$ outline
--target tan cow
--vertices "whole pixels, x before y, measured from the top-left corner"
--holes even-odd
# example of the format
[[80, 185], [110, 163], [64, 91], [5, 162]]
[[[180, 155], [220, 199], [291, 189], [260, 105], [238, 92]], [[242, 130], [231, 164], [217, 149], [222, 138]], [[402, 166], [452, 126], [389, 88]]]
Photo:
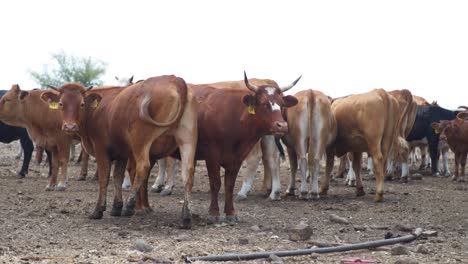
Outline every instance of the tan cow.
[[348, 152], [353, 152], [353, 169], [356, 175], [356, 190], [357, 196], [361, 196], [365, 194], [360, 174], [361, 166], [362, 152], [368, 152], [372, 158], [376, 176], [376, 190], [375, 201], [380, 203], [383, 199], [383, 191], [384, 169], [387, 158], [393, 147], [397, 133], [397, 127], [399, 115], [397, 100], [382, 89], [375, 89], [368, 93], [353, 95], [337, 99], [333, 103], [331, 108], [337, 122], [337, 135], [335, 143], [327, 148], [327, 162], [325, 178], [320, 187], [320, 194], [326, 195], [329, 188], [329, 179], [331, 171], [333, 167], [334, 155], [341, 156]]
[[68, 180], [67, 173], [70, 151], [70, 145], [74, 137], [63, 132], [60, 115], [55, 110], [51, 109], [43, 103], [40, 96], [44, 92], [40, 90], [25, 91], [21, 90], [19, 85], [13, 85], [9, 91], [2, 97], [0, 105], [0, 120], [10, 125], [24, 127], [27, 129], [28, 133], [37, 146], [44, 148], [50, 151], [52, 155], [52, 174], [46, 187], [47, 192], [55, 189], [57, 191], [65, 191]]
[[[296, 106], [286, 109], [286, 118], [289, 128], [289, 133], [282, 138], [287, 147], [288, 155], [290, 163], [291, 175], [289, 185], [287, 189], [288, 194], [294, 195], [295, 185], [295, 176], [298, 166], [301, 173], [301, 185], [299, 195], [299, 199], [319, 198], [318, 180], [320, 172], [320, 161], [325, 153], [326, 147], [332, 144], [336, 137], [336, 121], [331, 111], [331, 99], [320, 91], [304, 90], [293, 95], [299, 100]], [[307, 170], [311, 176], [310, 190], [307, 185]]]

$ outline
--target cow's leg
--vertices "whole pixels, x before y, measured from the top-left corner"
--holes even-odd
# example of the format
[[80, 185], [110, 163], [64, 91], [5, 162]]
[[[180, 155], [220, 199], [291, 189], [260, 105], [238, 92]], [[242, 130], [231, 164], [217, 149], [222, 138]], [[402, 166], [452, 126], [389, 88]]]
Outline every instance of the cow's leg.
[[22, 145], [18, 145], [17, 155], [16, 153], [15, 158], [16, 159], [20, 159], [22, 157], [23, 153], [23, 149]]
[[241, 164], [239, 163], [240, 164], [236, 164], [229, 166], [228, 165], [225, 169], [224, 185], [225, 193], [225, 203], [224, 212], [226, 215], [226, 220], [229, 222], [238, 222], [240, 218], [238, 218], [234, 207], [233, 198], [233, 194], [235, 183]]
[[[313, 199], [320, 199], [319, 195], [318, 180], [320, 173], [320, 161], [322, 157], [325, 150], [325, 144], [324, 140], [322, 140], [317, 135], [314, 140], [310, 140], [310, 143], [314, 143], [309, 145], [308, 166], [309, 174], [311, 177], [310, 186], [309, 197]], [[320, 135], [324, 135], [324, 131], [321, 131]]]
[[268, 135], [263, 137], [261, 141], [262, 157], [265, 170], [270, 172], [270, 174], [265, 174], [264, 178], [263, 185], [265, 189], [271, 189], [269, 199], [273, 201], [277, 201], [281, 199], [280, 194], [281, 194], [280, 173], [280, 154], [277, 146], [275, 140], [274, 136]]
[[39, 146], [36, 146], [36, 157], [35, 155], [36, 164], [40, 165], [43, 159], [43, 156], [44, 148]]
[[450, 176], [451, 174], [449, 167], [449, 154], [448, 150], [444, 150], [442, 154], [443, 160], [443, 166], [444, 176]]
[[362, 182], [361, 172], [362, 152], [354, 152], [353, 155], [352, 165], [352, 169], [354, 172], [356, 180], [356, 195], [358, 196], [362, 196], [365, 194]]
[[347, 185], [351, 187], [356, 186], [356, 175], [355, 170], [353, 164], [354, 158], [353, 154], [349, 153], [344, 156], [347, 157], [347, 161], [349, 165], [349, 167], [347, 175], [345, 181], [345, 185]]
[[262, 154], [260, 147], [257, 144], [251, 151], [245, 159], [246, 167], [244, 171], [245, 176], [245, 180], [244, 180], [241, 188], [237, 195], [236, 200], [243, 200], [247, 199], [247, 196], [253, 185], [253, 182], [257, 173], [257, 170]]
[[220, 169], [220, 164], [216, 158], [210, 157], [212, 158], [207, 159], [206, 164], [209, 178], [210, 188], [210, 192], [211, 200], [209, 210], [208, 223], [211, 224], [216, 223], [220, 221], [220, 217], [218, 201], [218, 196], [221, 184]]
[[407, 148], [402, 151], [400, 159], [401, 165], [401, 181], [406, 183], [407, 181], [408, 183], [409, 171], [409, 166], [408, 162], [410, 153], [408, 148]]
[[68, 182], [67, 169], [68, 171], [69, 153], [70, 155], [69, 148], [70, 144], [65, 144], [63, 145], [58, 145], [57, 147], [58, 151], [59, 163], [60, 175], [59, 173], [58, 183], [55, 189], [57, 191], [63, 191], [66, 189]]
[[335, 176], [337, 178], [344, 178], [344, 175], [346, 170], [346, 166], [347, 160], [345, 155], [343, 155], [343, 156], [339, 158], [340, 162], [339, 165], [338, 170]]
[[55, 190], [55, 188], [57, 181], [57, 176], [59, 167], [59, 163], [58, 154], [57, 148], [53, 148], [50, 150], [52, 155], [51, 160], [52, 174], [50, 178], [49, 176], [49, 181], [47, 186], [46, 187], [46, 191], [51, 191]]
[[294, 196], [295, 194], [295, 179], [298, 166], [298, 163], [296, 151], [292, 148], [288, 146], [287, 145], [287, 150], [290, 166], [291, 174], [289, 184], [286, 191], [286, 195], [289, 196]]
[[335, 152], [333, 148], [327, 148], [326, 151], [326, 168], [324, 177], [322, 180], [320, 187], [320, 195], [327, 195], [328, 189], [329, 191], [330, 175], [331, 173], [333, 168], [335, 155]]
[[458, 181], [460, 182], [464, 182], [465, 181], [464, 179], [465, 173], [465, 169], [467, 158], [467, 154], [466, 152], [462, 152], [461, 155], [461, 159], [460, 157], [461, 163], [460, 161], [461, 165], [461, 170]]
[[105, 153], [96, 153], [96, 158], [98, 174], [99, 189], [98, 193], [98, 197], [95, 209], [94, 210], [89, 217], [91, 219], [100, 219], [103, 217], [103, 213], [106, 209], [106, 204], [107, 190], [110, 174], [111, 162]]
[[90, 156], [89, 155], [86, 151], [83, 150], [83, 147], [82, 150], [80, 154], [81, 158], [81, 168], [79, 178], [78, 176], [77, 181], [84, 181], [86, 178], [88, 170]]
[[29, 164], [31, 159], [34, 148], [33, 142], [31, 140], [27, 135], [23, 135], [20, 139], [20, 145], [22, 150], [24, 150], [24, 157], [22, 166], [20, 172], [18, 173], [18, 177], [20, 178], [24, 178], [28, 173], [29, 168]]
[[114, 163], [113, 177], [114, 189], [114, 198], [111, 212], [110, 213], [111, 216], [120, 216], [122, 211], [123, 206], [122, 189], [122, 182], [124, 177], [127, 160], [116, 160]]
[[150, 156], [150, 168], [149, 168], [147, 177], [143, 180], [142, 184], [138, 192], [136, 207], [136, 211], [135, 214], [150, 214], [154, 211], [153, 210], [149, 204], [148, 193], [148, 183], [150, 174], [152, 169], [158, 160]]
[[389, 153], [387, 157], [386, 170], [386, 174], [385, 179], [388, 180], [393, 180], [394, 174], [394, 166], [393, 153]]
[[438, 154], [439, 156], [438, 149], [438, 142], [437, 142], [434, 140], [433, 140], [429, 142], [429, 149], [431, 160], [431, 167], [432, 175], [435, 176], [439, 176], [440, 174], [438, 168]]
[[124, 179], [121, 187], [122, 187], [123, 190], [128, 191], [130, 190], [131, 186], [130, 175], [129, 175], [125, 173], [124, 174]]
[[[130, 216], [135, 213], [135, 209], [137, 196], [142, 185], [145, 181], [149, 174], [151, 166], [149, 155], [151, 144], [143, 144], [138, 145], [134, 145], [135, 149], [133, 151], [133, 157], [136, 162], [135, 165], [136, 169], [136, 173], [130, 192], [129, 196], [123, 209], [122, 216]], [[143, 139], [142, 142], [148, 142], [148, 139]]]
[[160, 195], [165, 196], [172, 194], [173, 189], [175, 185], [175, 181], [177, 173], [177, 167], [178, 162], [175, 158], [169, 157], [167, 157], [167, 177], [166, 184], [164, 188], [161, 192]]
[[75, 164], [78, 164], [82, 161], [83, 157], [83, 153], [85, 152], [83, 146], [81, 145], [80, 153], [77, 159]]
[[[186, 229], [191, 228], [192, 222], [192, 192], [194, 177], [195, 167], [195, 155], [197, 140], [197, 136], [191, 137], [187, 135], [180, 140], [176, 139], [180, 151], [181, 157], [181, 174], [183, 182], [184, 190], [184, 203], [182, 209], [182, 211], [180, 227]], [[219, 174], [219, 167], [218, 169], [218, 176]], [[173, 167], [175, 167], [175, 161]]]
[[456, 181], [458, 179], [459, 173], [459, 166], [461, 162], [461, 153], [459, 152], [454, 152], [455, 164], [455, 170], [454, 174], [452, 178], [453, 181]]
[[51, 178], [52, 174], [53, 167], [52, 164], [52, 152], [48, 150], [45, 150], [47, 157], [47, 162], [49, 166], [48, 178]]
[[[373, 152], [372, 157], [376, 178], [376, 195], [374, 200], [377, 202], [381, 202], [383, 199], [383, 194], [384, 174], [384, 166], [385, 166], [384, 162], [384, 158], [380, 152], [379, 152], [375, 154]], [[364, 193], [363, 189], [361, 193]]]
[[303, 147], [301, 143], [301, 146], [296, 146], [296, 151], [298, 159], [300, 174], [301, 172], [301, 183], [299, 195], [299, 199], [307, 199], [308, 192], [307, 179], [307, 154], [304, 145]]
[[160, 159], [158, 162], [158, 175], [154, 183], [151, 188], [151, 192], [156, 193], [160, 193], [164, 188], [164, 187], [166, 180], [166, 167], [167, 159], [169, 159], [169, 157], [165, 157], [167, 158]]
[[368, 176], [371, 178], [375, 178], [374, 168], [373, 163], [372, 157], [368, 154], [367, 160]]
[[426, 169], [428, 164], [427, 159], [427, 146], [422, 146], [420, 147], [421, 157], [421, 162], [420, 166], [418, 170], [422, 170]]
[[69, 149], [70, 153], [70, 161], [74, 161], [75, 159], [75, 144], [71, 143], [70, 146], [70, 151]]

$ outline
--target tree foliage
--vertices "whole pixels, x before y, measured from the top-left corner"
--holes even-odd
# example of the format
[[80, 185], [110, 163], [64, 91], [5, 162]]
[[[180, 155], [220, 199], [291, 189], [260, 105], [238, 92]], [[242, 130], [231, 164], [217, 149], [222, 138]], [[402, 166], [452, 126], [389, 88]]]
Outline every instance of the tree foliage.
[[44, 64], [42, 72], [34, 71], [30, 71], [31, 78], [42, 88], [46, 88], [50, 86], [58, 87], [68, 82], [78, 82], [86, 87], [91, 86], [99, 86], [103, 84], [101, 77], [105, 72], [107, 64], [99, 60], [94, 59], [90, 57], [79, 57], [68, 55], [63, 51], [51, 54], [53, 63], [45, 65]]

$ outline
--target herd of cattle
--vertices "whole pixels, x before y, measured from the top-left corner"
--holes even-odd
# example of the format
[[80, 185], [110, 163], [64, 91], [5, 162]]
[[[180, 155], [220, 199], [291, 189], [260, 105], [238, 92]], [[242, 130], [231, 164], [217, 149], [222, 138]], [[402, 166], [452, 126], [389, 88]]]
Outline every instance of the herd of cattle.
[[[370, 168], [376, 179], [375, 202], [383, 201], [385, 175], [392, 175], [396, 164], [401, 164], [401, 179], [409, 177], [408, 163], [412, 148], [422, 142], [428, 146], [433, 174], [439, 174], [438, 162], [439, 154], [450, 147], [455, 154], [454, 179], [463, 180], [468, 148], [468, 112], [446, 110], [435, 103], [431, 104], [407, 90], [386, 91], [382, 89], [333, 99], [320, 91], [304, 90], [293, 95], [283, 95], [298, 82], [300, 77], [287, 86], [281, 87], [274, 81], [266, 79], [249, 79], [244, 75], [245, 80], [196, 85], [187, 83], [181, 78], [172, 75], [155, 77], [134, 83], [130, 79], [120, 86], [87, 88], [77, 83], [67, 83], [60, 87], [47, 90], [21, 90], [18, 84], [0, 93], [0, 140], [5, 143], [19, 139], [24, 153], [24, 162], [17, 177], [26, 177], [34, 145], [39, 149], [45, 149], [49, 157], [49, 179], [46, 190], [64, 191], [67, 186], [67, 171], [71, 145], [81, 141], [83, 152], [82, 168], [79, 179], [85, 180], [89, 155], [96, 157], [99, 192], [96, 206], [89, 218], [100, 219], [106, 209], [106, 196], [112, 164], [115, 190], [111, 216], [131, 216], [135, 210], [151, 210], [148, 200], [148, 180], [150, 172], [156, 161], [160, 160], [160, 174], [151, 189], [170, 193], [174, 185], [175, 166], [180, 160], [184, 191], [181, 227], [191, 228], [191, 196], [196, 160], [205, 160], [209, 178], [211, 199], [207, 220], [212, 223], [222, 221], [217, 198], [221, 186], [220, 167], [225, 169], [224, 185], [225, 195], [225, 221], [238, 221], [234, 205], [234, 185], [242, 163], [246, 163], [246, 178], [236, 198], [245, 199], [252, 185], [257, 167], [261, 159], [265, 167], [263, 189], [271, 191], [270, 200], [280, 200], [280, 154], [285, 154], [281, 142], [286, 146], [291, 170], [290, 181], [286, 191], [287, 195], [295, 195], [295, 173], [300, 170], [301, 182], [297, 195], [302, 199], [316, 199], [327, 193], [335, 156], [340, 157], [343, 165], [350, 164], [347, 182], [356, 185], [356, 195], [365, 195], [360, 174], [363, 151], [368, 153]], [[320, 160], [326, 155], [326, 168], [319, 188]], [[122, 192], [124, 186], [131, 189], [124, 204]], [[445, 173], [448, 174], [447, 155], [443, 155]], [[131, 184], [124, 175], [127, 169]]]

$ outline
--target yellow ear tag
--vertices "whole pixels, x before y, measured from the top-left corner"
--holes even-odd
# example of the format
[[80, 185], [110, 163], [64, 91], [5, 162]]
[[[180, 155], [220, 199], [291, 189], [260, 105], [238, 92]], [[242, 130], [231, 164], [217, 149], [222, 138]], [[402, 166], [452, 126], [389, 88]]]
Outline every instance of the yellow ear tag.
[[255, 113], [255, 108], [252, 106], [248, 106], [248, 113], [252, 115], [256, 114]]
[[49, 108], [52, 109], [58, 109], [59, 108], [59, 104], [56, 102], [50, 102], [49, 104]]
[[90, 107], [95, 109], [95, 108], [99, 107], [97, 106], [99, 105], [97, 100], [94, 100], [92, 104], [91, 103]]
[[440, 134], [440, 130], [437, 128], [434, 129], [436, 134]]

